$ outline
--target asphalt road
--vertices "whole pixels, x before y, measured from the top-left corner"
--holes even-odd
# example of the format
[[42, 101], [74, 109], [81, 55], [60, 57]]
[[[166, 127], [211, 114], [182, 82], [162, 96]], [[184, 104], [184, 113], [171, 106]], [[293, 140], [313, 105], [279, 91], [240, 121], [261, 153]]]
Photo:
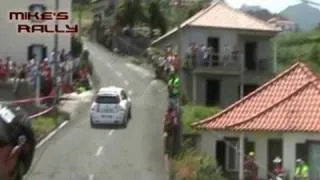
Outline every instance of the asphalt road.
[[161, 82], [153, 79], [153, 73], [131, 64], [122, 58], [112, 54], [97, 44], [86, 42], [86, 45], [89, 50], [100, 81], [100, 86], [116, 85], [123, 87], [128, 91], [133, 103], [132, 118], [126, 129], [109, 129], [103, 128], [93, 129], [90, 127], [88, 110], [89, 108], [89, 103], [85, 104], [79, 111], [78, 118], [72, 121], [49, 142], [37, 150], [34, 163], [29, 173], [26, 177], [27, 180], [132, 180], [164, 180], [168, 179], [164, 166], [162, 130], [162, 121], [167, 103], [167, 95], [165, 85]]

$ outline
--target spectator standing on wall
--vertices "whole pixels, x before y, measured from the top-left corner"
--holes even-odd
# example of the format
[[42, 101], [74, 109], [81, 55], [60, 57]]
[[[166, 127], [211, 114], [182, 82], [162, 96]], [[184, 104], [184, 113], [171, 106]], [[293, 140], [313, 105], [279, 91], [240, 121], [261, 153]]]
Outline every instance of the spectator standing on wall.
[[36, 87], [36, 83], [37, 69], [36, 56], [34, 53], [32, 56], [32, 59], [29, 60], [29, 74], [32, 84], [33, 82], [34, 87]]
[[309, 166], [304, 162], [305, 161], [304, 160], [300, 159], [300, 158], [296, 160], [296, 166], [295, 179], [298, 180], [309, 180]]
[[0, 57], [0, 76], [2, 80], [6, 80], [7, 78], [7, 73], [4, 63], [3, 65], [3, 61]]
[[62, 49], [59, 56], [60, 62], [62, 63], [66, 61], [66, 54], [65, 49]]
[[48, 58], [48, 63], [50, 67], [51, 71], [51, 75], [54, 77], [55, 76], [54, 71], [55, 73], [55, 56], [54, 58], [55, 54], [54, 50], [53, 49], [50, 53], [50, 54]]
[[10, 69], [10, 65], [11, 59], [8, 55], [6, 58], [5, 66], [8, 72]]

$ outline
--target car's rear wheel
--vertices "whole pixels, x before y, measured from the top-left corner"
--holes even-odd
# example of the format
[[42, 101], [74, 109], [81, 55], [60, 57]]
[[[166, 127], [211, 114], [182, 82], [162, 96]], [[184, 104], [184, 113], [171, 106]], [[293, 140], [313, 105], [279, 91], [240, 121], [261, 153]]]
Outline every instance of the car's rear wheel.
[[90, 121], [91, 128], [95, 128], [96, 126], [96, 125], [93, 121], [91, 116]]

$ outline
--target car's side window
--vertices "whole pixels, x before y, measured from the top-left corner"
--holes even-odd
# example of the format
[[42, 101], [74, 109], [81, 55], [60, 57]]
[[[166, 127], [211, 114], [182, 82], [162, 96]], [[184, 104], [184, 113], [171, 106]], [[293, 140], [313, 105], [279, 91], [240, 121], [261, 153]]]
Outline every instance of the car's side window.
[[124, 100], [128, 99], [127, 98], [127, 95], [124, 90], [123, 92], [122, 90], [121, 94], [121, 98]]

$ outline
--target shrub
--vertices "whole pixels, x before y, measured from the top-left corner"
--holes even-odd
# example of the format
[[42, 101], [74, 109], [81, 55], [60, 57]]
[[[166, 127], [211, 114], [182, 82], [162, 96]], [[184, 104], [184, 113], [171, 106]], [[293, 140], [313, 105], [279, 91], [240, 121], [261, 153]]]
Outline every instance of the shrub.
[[183, 106], [182, 112], [183, 111], [182, 119], [184, 132], [188, 133], [192, 133], [196, 132], [196, 131], [190, 128], [190, 124], [202, 120], [215, 114], [219, 112], [220, 110], [219, 108], [215, 107], [200, 106], [192, 105], [188, 104], [190, 105]]
[[72, 56], [77, 57], [79, 57], [83, 49], [83, 44], [80, 38], [78, 37], [72, 36], [71, 41], [71, 50]]
[[224, 180], [222, 173], [215, 160], [210, 156], [197, 150], [193, 150], [189, 149], [184, 152], [181, 153], [179, 157], [172, 162], [173, 167], [172, 172], [173, 174], [176, 178], [176, 180], [213, 180], [211, 179], [218, 180]]
[[[286, 33], [277, 37], [276, 40], [278, 47], [277, 53], [278, 55], [278, 65], [281, 67], [285, 68], [293, 64], [297, 58], [300, 58], [306, 61], [304, 63], [308, 64], [316, 71], [320, 71], [320, 59], [319, 51], [320, 53], [320, 48], [318, 45], [320, 41], [320, 32], [318, 31], [311, 31], [309, 32], [302, 32], [290, 33]], [[283, 70], [282, 68], [278, 70]]]

